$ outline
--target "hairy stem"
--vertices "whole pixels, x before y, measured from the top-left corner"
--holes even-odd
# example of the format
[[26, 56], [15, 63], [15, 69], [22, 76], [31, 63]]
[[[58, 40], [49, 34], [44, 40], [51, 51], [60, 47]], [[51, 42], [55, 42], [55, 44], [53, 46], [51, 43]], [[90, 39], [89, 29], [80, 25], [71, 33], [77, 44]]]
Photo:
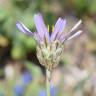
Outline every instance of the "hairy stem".
[[50, 89], [50, 85], [51, 73], [47, 68], [46, 70], [46, 86], [47, 96], [51, 96]]

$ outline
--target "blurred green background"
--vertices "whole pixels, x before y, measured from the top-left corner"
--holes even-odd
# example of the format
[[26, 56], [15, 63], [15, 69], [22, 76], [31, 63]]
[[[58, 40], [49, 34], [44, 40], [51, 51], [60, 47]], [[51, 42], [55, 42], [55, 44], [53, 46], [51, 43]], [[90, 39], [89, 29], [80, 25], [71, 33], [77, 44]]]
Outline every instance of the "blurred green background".
[[96, 0], [0, 0], [0, 96], [46, 96], [45, 85], [45, 68], [39, 64], [39, 61], [37, 60], [36, 53], [36, 44], [35, 40], [31, 37], [24, 34], [19, 31], [16, 27], [16, 21], [21, 20], [31, 31], [35, 32], [35, 28], [33, 18], [34, 14], [38, 12], [42, 13], [43, 16], [46, 24], [51, 26], [55, 24], [56, 20], [60, 17], [66, 18], [68, 22], [66, 28], [66, 30], [72, 27], [78, 21], [76, 20], [82, 19], [83, 23], [81, 27], [82, 31], [83, 29], [83, 33], [81, 36], [70, 41], [65, 44], [65, 52], [63, 60], [62, 60], [57, 68], [53, 70], [52, 78], [51, 91], [51, 95], [54, 96], [96, 96]]

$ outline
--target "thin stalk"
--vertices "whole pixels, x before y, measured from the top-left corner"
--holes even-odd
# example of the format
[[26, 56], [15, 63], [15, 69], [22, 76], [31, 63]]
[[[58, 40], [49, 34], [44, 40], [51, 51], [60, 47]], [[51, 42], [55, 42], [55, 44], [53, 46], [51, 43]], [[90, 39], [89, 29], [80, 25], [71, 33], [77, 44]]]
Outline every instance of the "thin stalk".
[[50, 89], [50, 85], [51, 73], [47, 68], [46, 70], [46, 86], [47, 96], [51, 96]]

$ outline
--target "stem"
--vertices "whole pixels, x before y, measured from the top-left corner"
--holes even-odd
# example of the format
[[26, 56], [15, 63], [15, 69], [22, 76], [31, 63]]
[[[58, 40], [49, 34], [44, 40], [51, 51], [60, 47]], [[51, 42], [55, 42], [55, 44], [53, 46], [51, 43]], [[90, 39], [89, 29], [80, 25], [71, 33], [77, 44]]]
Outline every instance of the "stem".
[[51, 73], [47, 68], [46, 70], [46, 84], [47, 96], [51, 96], [50, 93], [50, 85]]

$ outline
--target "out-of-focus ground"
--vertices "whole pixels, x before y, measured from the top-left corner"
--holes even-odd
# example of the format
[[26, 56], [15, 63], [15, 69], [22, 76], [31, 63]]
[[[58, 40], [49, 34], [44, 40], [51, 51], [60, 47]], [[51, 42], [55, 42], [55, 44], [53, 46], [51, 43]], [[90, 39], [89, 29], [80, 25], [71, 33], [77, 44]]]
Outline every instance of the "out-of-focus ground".
[[72, 40], [65, 43], [65, 49], [64, 56], [58, 67], [53, 70], [51, 86], [51, 95], [54, 96], [96, 96], [96, 0], [0, 0], [0, 96], [46, 96], [45, 85], [45, 68], [39, 64], [39, 62], [36, 57], [36, 42], [29, 36], [27, 36], [19, 31], [16, 27], [15, 25], [18, 20], [22, 21], [30, 30], [35, 31], [34, 20], [33, 22], [33, 17], [37, 12], [41, 12], [47, 25], [54, 25], [59, 16], [67, 19], [66, 32], [76, 24], [76, 23], [80, 18], [83, 22], [82, 24], [79, 28], [83, 30], [83, 34], [82, 34], [78, 37]]

